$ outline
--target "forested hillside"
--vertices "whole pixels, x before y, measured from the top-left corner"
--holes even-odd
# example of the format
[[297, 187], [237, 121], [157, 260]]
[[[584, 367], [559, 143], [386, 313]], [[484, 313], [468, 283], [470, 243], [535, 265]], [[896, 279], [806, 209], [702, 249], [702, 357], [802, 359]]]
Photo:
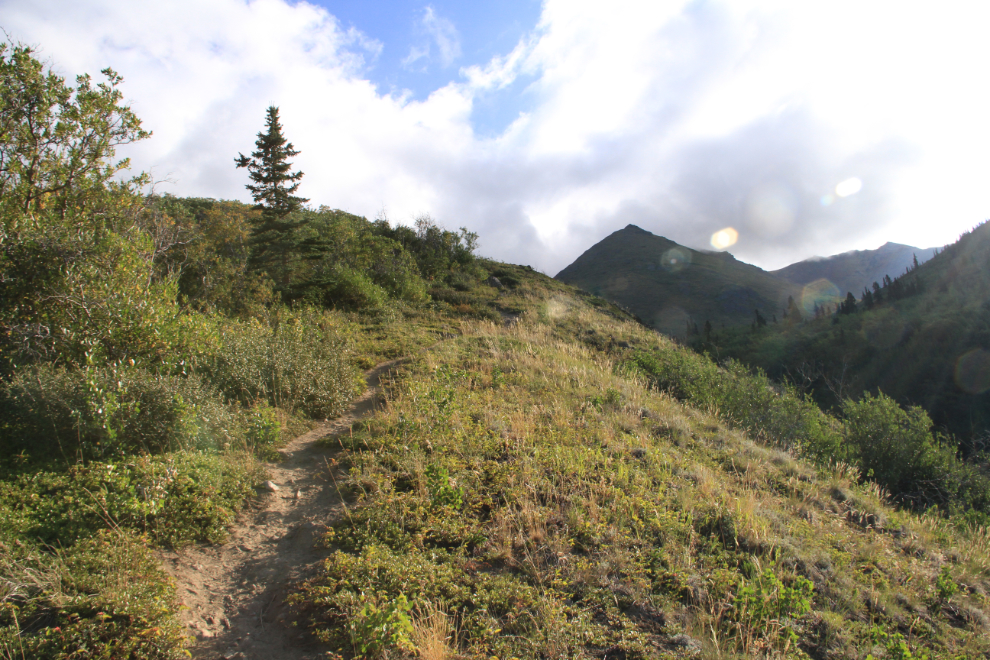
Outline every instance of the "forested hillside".
[[[203, 630], [180, 624], [185, 594], [161, 562], [166, 550], [225, 544], [238, 516], [276, 492], [264, 485], [285, 441], [341, 413], [365, 386], [360, 371], [399, 356], [373, 414], [328, 442], [319, 477], [343, 502], [314, 532], [320, 557], [302, 582], [276, 575], [290, 618], [276, 622], [250, 612], [252, 623], [305, 630], [306, 656], [331, 658], [984, 657], [990, 652], [990, 482], [981, 464], [962, 460], [932, 432], [926, 413], [878, 396], [850, 401], [839, 415], [829, 415], [797, 392], [734, 364], [722, 367], [645, 327], [613, 304], [525, 268], [479, 258], [474, 233], [447, 230], [425, 216], [408, 227], [305, 204], [295, 193], [302, 174], [291, 170], [292, 146], [273, 106], [251, 157], [240, 156], [256, 205], [151, 194], [142, 175], [127, 180], [114, 148], [149, 137], [122, 98], [120, 78], [107, 69], [100, 84], [81, 77], [73, 87], [55, 75], [26, 47], [7, 44], [0, 51], [0, 575], [0, 658], [132, 660], [253, 657], [251, 637], [233, 638], [220, 609]], [[978, 284], [940, 259], [947, 295]], [[962, 381], [981, 384], [978, 368]]]
[[884, 393], [902, 404], [924, 407], [938, 427], [953, 435], [966, 456], [985, 450], [990, 424], [990, 307], [990, 226], [982, 224], [927, 262], [896, 278], [889, 277], [841, 304], [819, 312], [784, 319], [782, 323], [753, 331], [751, 327], [718, 333], [715, 338], [696, 337], [695, 346], [724, 358], [731, 357], [763, 369], [775, 379], [787, 379], [810, 392], [824, 406], [837, 409], [845, 398], [859, 398], [863, 392]]

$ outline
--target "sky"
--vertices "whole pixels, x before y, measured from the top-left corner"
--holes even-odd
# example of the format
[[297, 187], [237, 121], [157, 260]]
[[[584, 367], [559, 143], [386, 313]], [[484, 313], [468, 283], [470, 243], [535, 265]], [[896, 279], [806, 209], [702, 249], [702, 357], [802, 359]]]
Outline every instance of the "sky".
[[305, 173], [299, 193], [320, 205], [407, 224], [425, 213], [447, 228], [465, 227], [479, 234], [481, 254], [555, 274], [600, 239], [630, 223], [696, 249], [727, 249], [741, 260], [772, 270], [809, 257], [875, 248], [888, 241], [924, 247], [945, 245], [990, 216], [990, 122], [986, 118], [990, 61], [984, 50], [990, 4], [967, 1], [935, 3], [752, 0], [673, 2], [557, 0], [452, 1], [285, 0], [0, 0], [0, 25], [12, 40], [32, 45], [66, 78], [111, 67], [124, 77], [123, 93], [153, 138], [121, 149], [138, 170], [151, 172], [158, 192], [250, 201], [245, 170], [234, 169], [234, 157], [251, 151], [269, 105], [278, 105], [285, 134], [300, 152], [293, 164]]

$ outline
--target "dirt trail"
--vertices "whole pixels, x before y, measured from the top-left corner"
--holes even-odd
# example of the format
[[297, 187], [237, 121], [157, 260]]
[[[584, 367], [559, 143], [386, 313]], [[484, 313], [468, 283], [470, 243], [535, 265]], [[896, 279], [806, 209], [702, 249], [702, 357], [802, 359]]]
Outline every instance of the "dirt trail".
[[281, 450], [285, 460], [270, 467], [271, 480], [280, 490], [263, 493], [241, 513], [231, 531], [228, 542], [221, 546], [189, 548], [176, 553], [163, 553], [164, 566], [177, 581], [179, 598], [184, 607], [179, 616], [195, 640], [190, 649], [193, 658], [205, 660], [315, 660], [323, 651], [304, 630], [286, 625], [291, 623], [284, 600], [292, 584], [309, 576], [326, 553], [314, 545], [319, 536], [340, 512], [341, 503], [328, 465], [334, 450], [315, 444], [318, 439], [348, 432], [354, 422], [370, 414], [379, 398], [379, 379], [401, 361], [397, 360], [379, 365], [365, 374], [369, 389], [351, 405], [345, 414], [297, 438]]

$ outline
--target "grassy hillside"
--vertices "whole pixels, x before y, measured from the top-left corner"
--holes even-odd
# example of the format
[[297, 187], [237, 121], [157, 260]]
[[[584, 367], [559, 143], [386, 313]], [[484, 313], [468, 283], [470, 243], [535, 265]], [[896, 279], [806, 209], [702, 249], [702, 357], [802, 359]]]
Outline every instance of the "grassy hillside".
[[632, 312], [649, 325], [671, 336], [685, 337], [688, 327], [703, 326], [707, 320], [716, 327], [753, 323], [756, 309], [768, 320], [787, 307], [788, 296], [797, 296], [801, 288], [781, 280], [754, 266], [737, 261], [729, 253], [701, 252], [684, 247], [634, 226], [630, 225], [598, 242], [555, 277], [559, 280], [614, 301]]
[[[347, 472], [337, 480], [351, 503], [324, 540], [328, 554], [321, 576], [300, 587], [295, 597], [301, 622], [345, 657], [772, 657], [807, 654], [812, 657], [977, 657], [988, 651], [990, 552], [986, 531], [893, 507], [881, 490], [826, 452], [842, 453], [842, 425], [756, 377], [726, 372], [629, 319], [613, 307], [522, 267], [486, 264], [500, 280], [448, 290], [460, 298], [334, 318], [357, 363], [403, 353], [415, 358], [388, 386], [385, 407], [353, 432], [337, 460]], [[242, 453], [207, 449], [43, 471], [10, 465], [3, 487], [5, 609], [2, 648], [14, 657], [22, 644], [33, 657], [69, 658], [82, 639], [108, 657], [179, 658], [182, 643], [171, 588], [148, 549], [159, 543], [220, 542], [231, 515], [260, 479], [258, 460]], [[712, 377], [725, 379], [719, 388], [691, 386]], [[140, 494], [158, 483], [163, 490], [151, 501]]]
[[935, 248], [920, 249], [905, 245], [888, 242], [876, 250], [851, 251], [825, 258], [815, 258], [802, 261], [769, 273], [789, 282], [803, 286], [824, 279], [834, 285], [841, 299], [850, 291], [858, 296], [865, 288], [871, 288], [874, 282], [882, 282], [885, 274], [895, 278], [914, 266], [914, 260], [923, 263], [931, 258], [936, 252]]
[[[763, 407], [777, 417], [746, 417], [749, 406], [690, 406], [692, 377], [660, 376], [637, 365], [685, 363], [703, 372], [706, 362], [655, 333], [604, 309], [595, 309], [575, 289], [529, 274], [509, 293], [478, 287], [471, 295], [514, 311], [506, 321], [463, 319], [457, 336], [422, 352], [392, 380], [381, 412], [355, 430], [338, 458], [348, 475], [339, 485], [352, 504], [324, 539], [328, 555], [321, 575], [304, 585], [295, 597], [301, 614], [319, 637], [346, 656], [394, 654], [427, 657], [798, 657], [837, 658], [979, 657], [988, 652], [990, 568], [986, 531], [954, 526], [936, 515], [921, 516], [892, 507], [883, 491], [842, 462], [801, 460], [803, 441], [842, 433], [840, 425], [786, 394], [770, 394]], [[768, 383], [740, 375], [737, 396], [764, 397]]]
[[787, 378], [809, 389], [823, 406], [839, 406], [843, 397], [858, 397], [863, 391], [881, 391], [904, 404], [918, 405], [927, 410], [936, 424], [961, 439], [967, 452], [983, 449], [990, 427], [990, 311], [986, 303], [990, 296], [990, 226], [982, 224], [924, 264], [898, 280], [903, 288], [917, 289], [918, 293], [894, 299], [889, 295], [870, 308], [860, 299], [856, 312], [769, 326], [756, 333], [746, 330], [718, 333], [716, 340], [706, 343], [701, 336], [696, 346], [722, 357], [732, 357], [761, 368], [775, 378]]

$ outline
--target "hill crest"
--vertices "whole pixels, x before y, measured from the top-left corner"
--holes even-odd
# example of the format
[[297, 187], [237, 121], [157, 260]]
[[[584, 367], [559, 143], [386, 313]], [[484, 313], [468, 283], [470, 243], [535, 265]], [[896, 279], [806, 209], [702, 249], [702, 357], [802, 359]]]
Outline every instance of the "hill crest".
[[739, 261], [729, 253], [694, 250], [630, 224], [590, 247], [571, 264], [556, 275], [557, 279], [614, 301], [630, 310], [648, 324], [669, 335], [682, 336], [707, 322], [718, 325], [735, 325], [753, 322], [756, 309], [767, 320], [786, 308], [788, 297], [799, 293], [799, 287], [771, 275], [756, 266]]
[[882, 282], [885, 275], [897, 278], [913, 265], [916, 257], [919, 264], [928, 261], [935, 253], [936, 248], [920, 248], [892, 242], [888, 242], [874, 250], [854, 250], [827, 257], [813, 257], [770, 272], [774, 276], [794, 284], [805, 285], [820, 279], [829, 280], [844, 296], [848, 291], [858, 296], [865, 288], [871, 287], [873, 282]]

